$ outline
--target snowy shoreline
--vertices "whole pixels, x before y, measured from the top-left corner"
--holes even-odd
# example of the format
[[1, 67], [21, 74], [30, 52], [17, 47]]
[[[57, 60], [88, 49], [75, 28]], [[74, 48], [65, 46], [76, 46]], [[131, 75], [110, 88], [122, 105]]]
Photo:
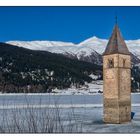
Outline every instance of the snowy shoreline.
[[37, 95], [35, 96], [41, 95], [45, 96], [43, 95], [47, 96], [51, 96], [49, 95], [53, 96], [52, 95], [56, 96], [67, 95], [65, 96], [72, 95], [76, 96], [83, 95], [93, 95], [94, 96], [99, 95], [103, 95], [99, 93], [91, 94], [67, 94], [63, 93], [65, 94], [61, 93], [60, 94], [56, 93], [58, 94], [54, 93], [0, 93], [0, 96], [9, 96], [7, 95], [13, 96], [17, 95], [18, 96], [22, 95], [23, 97], [23, 95], [27, 96], [25, 95], [30, 96], [35, 95], [33, 96]]
[[[72, 95], [77, 96], [81, 95], [79, 96], [84, 95], [94, 96], [99, 95], [103, 95], [103, 93], [99, 93], [89, 94], [91, 93], [84, 94], [80, 93], [76, 94], [69, 93], [71, 94], [61, 93], [0, 93], [0, 96], [16, 96], [14, 95], [21, 96], [27, 96], [25, 95], [29, 96], [33, 96], [31, 95], [36, 96], [41, 95], [45, 96], [43, 95], [48, 96], [52, 95], [51, 96], [53, 95], [55, 96], [59, 96], [63, 95], [67, 96]], [[132, 92], [131, 95], [138, 94], [136, 95], [140, 95], [140, 92]]]
[[[48, 93], [4, 93], [0, 92], [0, 96], [9, 96], [7, 95], [12, 96], [13, 94], [13, 96], [17, 95], [18, 96], [23, 95], [21, 96], [26, 95], [28, 96], [33, 95], [44, 95], [42, 96], [46, 95], [47, 96], [52, 95], [56, 96], [67, 95], [76, 95], [74, 96], [81, 95], [94, 95], [92, 96], [99, 95], [103, 95], [103, 82], [102, 80], [98, 80], [96, 81], [92, 81], [92, 83], [85, 83], [85, 85], [79, 88], [73, 87], [66, 89], [60, 89], [62, 90], [55, 88], [57, 89], [53, 89], [52, 92]], [[140, 94], [140, 92], [133, 92], [130, 94]], [[95, 76], [92, 75], [92, 79], [94, 77], [95, 79]]]

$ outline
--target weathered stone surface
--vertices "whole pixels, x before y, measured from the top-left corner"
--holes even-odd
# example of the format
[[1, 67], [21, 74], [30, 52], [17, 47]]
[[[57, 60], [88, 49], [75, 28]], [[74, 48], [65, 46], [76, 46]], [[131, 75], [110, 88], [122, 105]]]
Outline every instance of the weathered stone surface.
[[[131, 91], [131, 79], [130, 81], [131, 73], [131, 69], [130, 71], [131, 66], [130, 57], [129, 55], [118, 54], [115, 54], [111, 55], [107, 55], [103, 57], [104, 62], [103, 69], [104, 75], [103, 73], [104, 83], [104, 87], [103, 85], [104, 91], [104, 122], [109, 123], [118, 123], [129, 122], [131, 119]], [[108, 61], [109, 59], [113, 59], [114, 65], [112, 68], [108, 67]], [[125, 59], [125, 64], [123, 64], [123, 60]]]

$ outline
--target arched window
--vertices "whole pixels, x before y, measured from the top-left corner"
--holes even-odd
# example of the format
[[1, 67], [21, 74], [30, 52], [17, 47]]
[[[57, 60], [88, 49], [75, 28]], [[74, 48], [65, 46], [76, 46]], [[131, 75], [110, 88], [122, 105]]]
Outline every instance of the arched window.
[[109, 59], [108, 62], [108, 66], [109, 68], [113, 68], [114, 67], [114, 63], [113, 59]]
[[123, 59], [123, 67], [125, 67], [126, 59]]

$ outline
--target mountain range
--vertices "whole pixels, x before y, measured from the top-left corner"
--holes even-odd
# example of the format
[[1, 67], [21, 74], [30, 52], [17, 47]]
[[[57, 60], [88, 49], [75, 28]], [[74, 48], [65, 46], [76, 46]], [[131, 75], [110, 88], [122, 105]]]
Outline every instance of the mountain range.
[[[37, 50], [48, 51], [48, 52], [62, 54], [68, 57], [73, 58], [84, 61], [89, 62], [96, 64], [102, 65], [102, 54], [104, 51], [108, 41], [107, 39], [101, 39], [95, 36], [92, 37], [81, 42], [77, 44], [71, 42], [53, 41], [10, 41], [6, 42], [6, 43], [17, 46], [22, 47], [33, 50]], [[125, 41], [130, 52], [131, 52], [132, 56], [132, 60], [133, 64], [139, 64], [140, 62], [140, 39], [136, 39], [138, 40], [127, 40]]]
[[[50, 41], [9, 41], [5, 43], [0, 43], [0, 92], [4, 93], [5, 92], [18, 92], [16, 93], [23, 92], [51, 92], [51, 90], [56, 88], [60, 89], [72, 87], [72, 86], [79, 87], [85, 84], [85, 82], [91, 82], [94, 80], [102, 80], [102, 54], [107, 44], [108, 40], [104, 39], [100, 39], [94, 36], [94, 37], [88, 39], [78, 44], [70, 43], [72, 42]], [[131, 53], [132, 59], [132, 69], [131, 73], [132, 77], [131, 81], [132, 91], [139, 91], [140, 89], [140, 40], [126, 40], [126, 43]], [[98, 77], [95, 79], [91, 77]]]

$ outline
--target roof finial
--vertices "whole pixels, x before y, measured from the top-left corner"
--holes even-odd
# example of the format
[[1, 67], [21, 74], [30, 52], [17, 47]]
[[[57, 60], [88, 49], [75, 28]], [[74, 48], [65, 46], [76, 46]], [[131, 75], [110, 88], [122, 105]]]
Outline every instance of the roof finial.
[[115, 23], [117, 26], [118, 22], [117, 11], [115, 11]]
[[116, 26], [118, 23], [117, 15], [116, 14], [115, 21]]

